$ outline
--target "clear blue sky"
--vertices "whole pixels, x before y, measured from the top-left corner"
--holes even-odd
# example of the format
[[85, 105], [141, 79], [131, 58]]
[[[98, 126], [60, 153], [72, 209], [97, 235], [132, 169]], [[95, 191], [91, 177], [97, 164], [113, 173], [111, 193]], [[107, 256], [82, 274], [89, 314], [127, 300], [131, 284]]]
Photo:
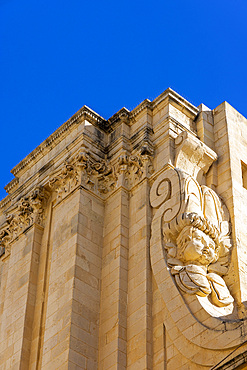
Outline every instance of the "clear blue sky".
[[131, 110], [146, 98], [153, 99], [170, 86], [196, 106], [203, 102], [212, 109], [226, 100], [247, 118], [247, 0], [230, 0], [186, 1], [182, 0], [124, 1], [44, 0], [40, 1], [22, 0], [0, 0], [0, 38], [1, 90], [0, 94], [1, 114], [1, 143], [0, 150], [1, 160], [0, 199], [6, 195], [3, 188], [13, 177], [10, 173], [11, 169], [81, 107], [85, 104], [107, 119], [123, 106]]

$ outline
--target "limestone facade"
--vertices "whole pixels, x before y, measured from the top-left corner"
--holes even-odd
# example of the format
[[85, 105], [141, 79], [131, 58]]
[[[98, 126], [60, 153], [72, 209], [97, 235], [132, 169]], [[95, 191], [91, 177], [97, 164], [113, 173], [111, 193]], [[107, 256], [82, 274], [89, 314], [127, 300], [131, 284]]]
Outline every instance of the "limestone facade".
[[153, 101], [145, 100], [131, 112], [124, 107], [107, 121], [85, 106], [58, 129], [12, 170], [15, 177], [5, 188], [9, 195], [0, 203], [0, 369], [156, 369], [174, 370], [179, 369], [245, 369], [247, 351], [247, 120], [226, 102], [211, 110], [202, 104], [197, 108], [172, 90], [168, 89]]

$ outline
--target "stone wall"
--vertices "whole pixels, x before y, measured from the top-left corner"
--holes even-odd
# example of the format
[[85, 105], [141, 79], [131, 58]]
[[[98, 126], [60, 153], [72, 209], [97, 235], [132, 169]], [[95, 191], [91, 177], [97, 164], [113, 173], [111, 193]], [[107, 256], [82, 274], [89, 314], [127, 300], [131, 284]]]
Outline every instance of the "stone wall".
[[198, 109], [169, 88], [152, 102], [145, 100], [131, 112], [123, 108], [107, 121], [85, 106], [55, 132], [12, 170], [15, 178], [5, 187], [9, 195], [0, 202], [0, 369], [205, 369], [236, 368], [243, 365], [246, 349], [246, 290], [247, 160], [247, 120], [226, 102], [212, 110], [201, 104]]

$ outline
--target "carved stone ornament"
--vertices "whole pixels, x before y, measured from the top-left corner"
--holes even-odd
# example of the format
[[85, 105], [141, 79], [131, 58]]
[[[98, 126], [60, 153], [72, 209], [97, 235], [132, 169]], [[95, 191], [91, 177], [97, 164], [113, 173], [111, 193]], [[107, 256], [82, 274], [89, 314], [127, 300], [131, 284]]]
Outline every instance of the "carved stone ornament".
[[6, 214], [6, 219], [1, 227], [0, 232], [0, 256], [5, 255], [10, 253], [9, 248], [9, 244], [15, 239], [29, 227], [35, 223], [41, 226], [43, 226], [44, 221], [43, 204], [48, 195], [43, 187], [38, 187], [28, 195], [20, 199], [17, 204], [17, 207], [12, 210], [11, 213]]
[[51, 175], [49, 182], [49, 187], [57, 192], [57, 201], [61, 200], [69, 193], [78, 186], [81, 185], [93, 191], [102, 195], [109, 193], [121, 185], [123, 186], [130, 187], [144, 176], [150, 175], [153, 171], [151, 159], [151, 154], [147, 151], [146, 147], [141, 149], [142, 151], [139, 156], [130, 156], [125, 152], [120, 155], [116, 163], [112, 164], [108, 161], [104, 159], [96, 160], [84, 146], [78, 153], [64, 163], [62, 168]]
[[[215, 192], [206, 186], [200, 186], [194, 178], [178, 169], [167, 169], [155, 182], [152, 187], [150, 199], [153, 207], [159, 207], [161, 241], [163, 246], [165, 262], [178, 288], [183, 292], [191, 295], [195, 294], [204, 297], [208, 297], [212, 304], [219, 307], [223, 306], [227, 306], [233, 303], [233, 299], [222, 277], [227, 273], [228, 269], [231, 245], [230, 234], [230, 226], [228, 220], [228, 215], [219, 198]], [[153, 224], [153, 234], [157, 225]]]
[[[230, 224], [228, 211], [216, 193], [210, 188], [204, 185], [200, 185], [195, 178], [201, 170], [204, 174], [216, 158], [216, 154], [194, 137], [186, 132], [181, 134], [176, 141], [180, 147], [176, 155], [175, 165], [179, 164], [182, 169], [170, 166], [156, 179], [151, 189], [150, 198], [151, 206], [156, 209], [152, 223], [151, 258], [154, 270], [156, 270], [157, 262], [166, 264], [167, 272], [183, 297], [197, 296], [202, 305], [210, 306], [211, 312], [216, 316], [215, 311], [220, 312], [218, 316], [226, 314], [233, 311], [233, 304], [234, 300], [227, 285], [224, 280], [224, 276], [228, 272], [231, 250]], [[157, 248], [161, 248], [163, 262], [157, 260], [161, 258], [161, 253], [156, 252]]]

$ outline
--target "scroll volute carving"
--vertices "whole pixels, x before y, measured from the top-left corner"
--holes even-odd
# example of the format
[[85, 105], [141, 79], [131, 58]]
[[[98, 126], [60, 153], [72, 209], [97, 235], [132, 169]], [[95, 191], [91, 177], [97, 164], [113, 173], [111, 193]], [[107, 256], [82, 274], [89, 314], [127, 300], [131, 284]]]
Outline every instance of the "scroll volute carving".
[[130, 155], [125, 151], [121, 153], [114, 164], [103, 158], [97, 161], [95, 158], [86, 147], [82, 147], [75, 155], [65, 161], [61, 168], [57, 170], [50, 176], [49, 183], [49, 187], [57, 193], [57, 201], [61, 200], [74, 189], [81, 184], [88, 189], [100, 194], [104, 195], [112, 191], [118, 187], [116, 186], [122, 186], [129, 188], [132, 186], [144, 176], [149, 176], [153, 170], [151, 158], [152, 154], [150, 149], [147, 145], [142, 147], [139, 155]]
[[102, 158], [98, 161], [92, 157], [88, 151], [84, 148], [82, 148], [79, 153], [75, 158], [76, 162], [76, 166], [78, 170], [81, 175], [81, 182], [88, 186], [92, 190], [98, 192], [102, 194], [106, 194], [106, 193], [114, 188], [116, 181], [116, 177], [115, 168], [106, 160]]
[[[152, 267], [155, 275], [157, 271], [157, 261], [166, 265], [168, 276], [164, 271], [164, 279], [172, 279], [182, 295], [195, 295], [201, 297], [206, 297], [211, 307], [229, 307], [233, 304], [234, 300], [224, 280], [223, 276], [227, 273], [230, 259], [231, 244], [229, 215], [226, 208], [215, 192], [206, 186], [200, 186], [195, 178], [201, 169], [206, 172], [216, 155], [204, 145], [199, 145], [193, 137], [191, 148], [190, 145], [191, 137], [186, 133], [181, 136], [183, 144], [181, 153], [177, 152], [176, 163], [184, 168], [168, 168], [156, 179], [151, 189], [150, 198], [151, 206], [156, 209], [152, 223], [151, 254]], [[189, 158], [190, 153], [193, 149], [196, 153], [195, 144], [199, 151]], [[184, 172], [186, 165], [188, 171]]]
[[9, 243], [11, 242], [29, 227], [35, 223], [41, 226], [44, 226], [44, 204], [49, 195], [49, 194], [43, 187], [39, 186], [40, 187], [35, 188], [31, 193], [21, 198], [18, 202], [16, 207], [10, 213], [6, 214], [6, 219], [0, 230], [0, 254], [7, 256], [10, 252], [9, 247]]
[[84, 146], [72, 157], [65, 161], [61, 169], [52, 174], [49, 181], [49, 185], [57, 194], [57, 201], [62, 199], [75, 188], [80, 185], [86, 186], [90, 190], [100, 193], [106, 193], [114, 188], [114, 185], [116, 181], [116, 175], [114, 167], [104, 159], [98, 161], [92, 157], [89, 151]]
[[116, 172], [118, 181], [118, 185], [124, 186], [128, 188], [132, 186], [135, 182], [136, 181], [140, 180], [143, 174], [143, 163], [140, 156], [132, 155], [128, 155], [127, 152], [123, 152], [119, 157], [116, 166]]
[[231, 305], [234, 300], [223, 278], [228, 270], [231, 249], [230, 228], [228, 217], [219, 198], [215, 192], [205, 186], [201, 186], [189, 175], [175, 168], [169, 168], [154, 183], [151, 190], [150, 199], [152, 207], [157, 208], [152, 224], [151, 248], [155, 249], [159, 243], [163, 251], [163, 258], [171, 277], [179, 290], [182, 294], [195, 295], [208, 298], [209, 302], [216, 307], [223, 307]]

